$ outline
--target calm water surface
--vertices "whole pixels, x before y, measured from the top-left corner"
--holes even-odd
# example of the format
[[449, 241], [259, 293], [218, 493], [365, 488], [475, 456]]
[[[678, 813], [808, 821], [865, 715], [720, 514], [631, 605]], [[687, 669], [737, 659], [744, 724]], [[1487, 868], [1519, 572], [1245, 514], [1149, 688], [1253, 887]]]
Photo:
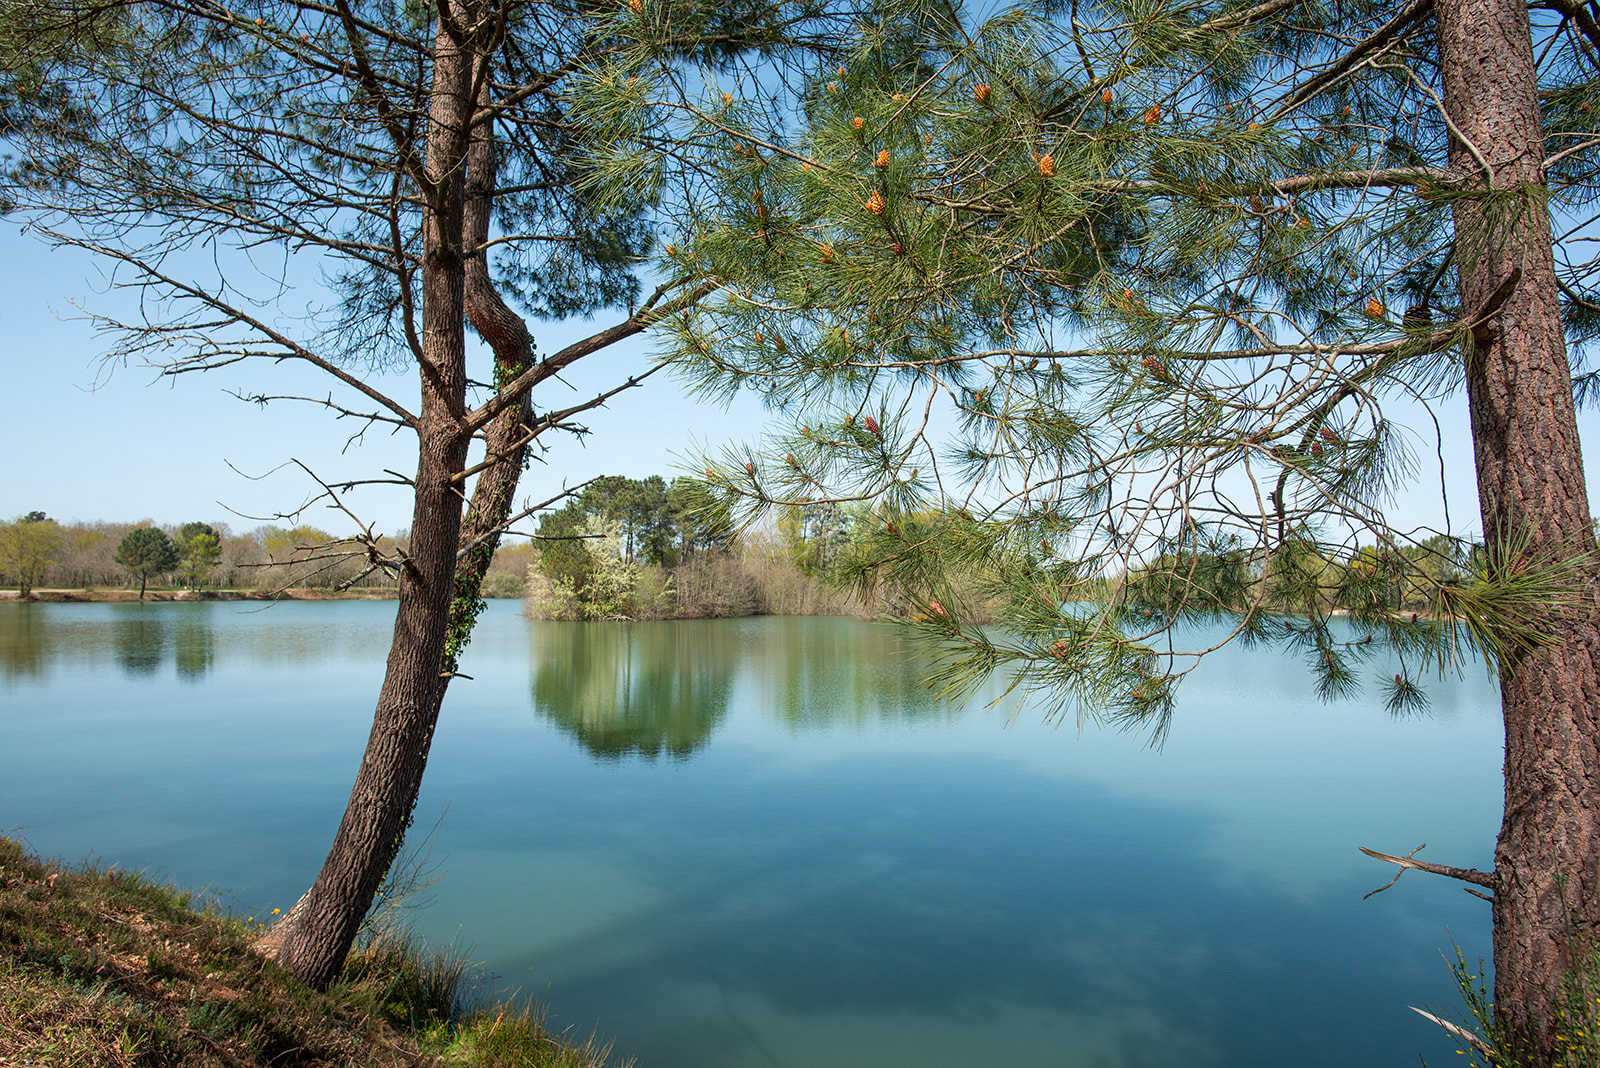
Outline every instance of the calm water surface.
[[[767, 619], [626, 625], [527, 623], [512, 602], [492, 602], [444, 710], [419, 807], [418, 826], [440, 825], [432, 855], [443, 874], [412, 921], [429, 940], [457, 943], [503, 987], [538, 995], [561, 1027], [610, 1037], [643, 1068], [1403, 1065], [1452, 1063], [1455, 1047], [1406, 1006], [1456, 1006], [1442, 954], [1455, 941], [1472, 960], [1488, 955], [1488, 907], [1447, 881], [1411, 873], [1389, 892], [1363, 901], [1392, 871], [1357, 854], [1358, 844], [1487, 868], [1498, 823], [1501, 745], [1494, 692], [1482, 675], [1437, 686], [1429, 717], [1393, 720], [1375, 699], [1319, 704], [1300, 665], [1260, 652], [1219, 653], [1184, 686], [1173, 734], [1159, 753], [1126, 736], [1041, 726], [1037, 711], [942, 706], [916, 687], [917, 662], [891, 629], [837, 619]], [[313, 876], [336, 826], [368, 729], [393, 617], [393, 603], [0, 605], [0, 827], [46, 854], [147, 868], [250, 916], [288, 906]]]

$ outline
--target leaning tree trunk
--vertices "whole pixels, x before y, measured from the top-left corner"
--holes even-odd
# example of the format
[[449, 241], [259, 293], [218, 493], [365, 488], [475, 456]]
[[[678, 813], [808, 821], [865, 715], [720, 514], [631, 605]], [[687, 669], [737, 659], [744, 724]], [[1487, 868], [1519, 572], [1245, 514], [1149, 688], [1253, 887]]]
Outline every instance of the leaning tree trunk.
[[[1484, 308], [1493, 312], [1475, 328], [1466, 372], [1483, 528], [1493, 567], [1512, 570], [1526, 563], [1506, 558], [1509, 544], [1533, 561], [1594, 550], [1552, 250], [1543, 171], [1544, 148], [1529, 20], [1524, 0], [1439, 0], [1437, 13], [1445, 108], [1462, 136], [1451, 140], [1451, 166], [1473, 180], [1454, 210], [1462, 307], [1468, 314]], [[1600, 919], [1600, 652], [1592, 594], [1585, 592], [1585, 609], [1541, 620], [1560, 641], [1517, 658], [1501, 675], [1506, 740], [1504, 817], [1496, 852], [1493, 934], [1496, 1018], [1520, 1053], [1538, 1065], [1555, 1063], [1561, 1026], [1551, 999]]]
[[[497, 166], [488, 78], [479, 78], [478, 115], [436, 116], [430, 129], [470, 131], [469, 136], [447, 146], [463, 164], [445, 170], [458, 185], [449, 211], [436, 211], [440, 224], [425, 231], [424, 322], [440, 323], [439, 337], [424, 329], [422, 445], [410, 557], [401, 579], [400, 607], [388, 668], [367, 750], [344, 819], [317, 883], [258, 944], [311, 985], [325, 985], [336, 976], [410, 823], [437, 718], [480, 608], [480, 588], [512, 509], [530, 444], [539, 431], [562, 425], [564, 417], [600, 402], [604, 396], [570, 410], [532, 419], [531, 390], [583, 357], [641, 332], [649, 323], [706, 295], [705, 286], [653, 313], [641, 312], [535, 363], [532, 340], [524, 321], [507, 306], [493, 285], [483, 248], [489, 237]], [[494, 352], [496, 382], [517, 388], [484, 429], [485, 459], [470, 469], [464, 465], [471, 429], [466, 418], [463, 316]], [[441, 92], [437, 61], [434, 100], [465, 101], [470, 77]], [[476, 481], [464, 519], [460, 512], [461, 487], [470, 476]], [[430, 141], [430, 160], [447, 156]], [[460, 74], [471, 73], [471, 63], [462, 55]], [[631, 377], [618, 390], [637, 384]]]
[[[433, 713], [435, 719], [481, 606], [480, 589], [511, 511], [532, 438], [530, 386], [498, 414], [485, 432], [485, 458], [477, 467], [473, 493], [462, 524], [449, 621], [449, 632], [441, 681], [434, 694]], [[508, 383], [533, 365], [533, 341], [524, 321], [507, 306], [492, 283], [485, 252], [479, 251], [489, 238], [497, 170], [492, 118], [477, 122], [468, 152], [462, 244], [468, 251], [464, 276], [464, 308], [468, 321], [493, 351], [496, 383]], [[479, 110], [486, 115], [490, 104], [488, 79], [481, 80]]]
[[442, 3], [433, 54], [434, 69], [427, 146], [422, 273], [421, 402], [418, 418], [419, 461], [415, 484], [411, 542], [401, 575], [395, 629], [370, 736], [343, 819], [318, 878], [287, 919], [278, 959], [305, 984], [321, 989], [336, 978], [398, 846], [418, 793], [437, 714], [461, 526], [461, 500], [457, 483], [465, 464], [469, 436], [465, 430], [464, 251], [462, 247], [463, 169], [470, 116], [472, 56]]

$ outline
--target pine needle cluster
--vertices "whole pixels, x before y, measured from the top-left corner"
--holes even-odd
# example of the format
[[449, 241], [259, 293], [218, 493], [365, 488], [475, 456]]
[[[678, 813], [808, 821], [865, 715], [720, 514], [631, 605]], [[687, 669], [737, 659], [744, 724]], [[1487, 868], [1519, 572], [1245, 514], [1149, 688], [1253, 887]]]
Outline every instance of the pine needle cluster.
[[[1594, 565], [1593, 542], [1533, 553], [1524, 531], [1476, 545], [1460, 531], [1396, 529], [1389, 505], [1419, 472], [1410, 420], [1457, 392], [1472, 331], [1492, 309], [1457, 307], [1455, 211], [1463, 202], [1495, 219], [1550, 209], [1580, 232], [1596, 192], [1596, 67], [1567, 22], [1541, 31], [1552, 165], [1549, 191], [1487, 192], [1450, 165], [1427, 6], [1135, 2], [1020, 6], [978, 25], [932, 3], [866, 13], [827, 65], [757, 75], [741, 86], [639, 85], [621, 68], [597, 75], [577, 112], [592, 124], [594, 187], [649, 175], [651, 194], [673, 231], [658, 269], [715, 286], [713, 295], [664, 327], [663, 341], [693, 387], [715, 397], [755, 389], [787, 422], [763, 447], [706, 457], [705, 483], [739, 517], [822, 501], [872, 501], [883, 530], [859, 577], [926, 591], [912, 620], [946, 651], [939, 682], [960, 691], [997, 669], [1064, 710], [1162, 735], [1179, 678], [1221, 641], [1273, 642], [1306, 661], [1328, 698], [1351, 692], [1379, 650], [1399, 657], [1378, 679], [1396, 711], [1423, 705], [1422, 675], [1459, 669], [1476, 655], [1493, 667], [1550, 638]], [[1558, 251], [1572, 342], [1594, 336], [1595, 267]], [[977, 576], [1007, 608], [999, 632], [967, 624], [952, 578]]]

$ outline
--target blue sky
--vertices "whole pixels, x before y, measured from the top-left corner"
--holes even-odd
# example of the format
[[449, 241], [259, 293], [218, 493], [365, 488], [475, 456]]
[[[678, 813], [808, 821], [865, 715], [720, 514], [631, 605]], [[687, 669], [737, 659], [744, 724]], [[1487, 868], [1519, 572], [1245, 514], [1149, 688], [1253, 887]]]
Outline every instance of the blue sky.
[[[0, 441], [6, 460], [0, 480], [0, 520], [38, 509], [60, 520], [222, 521], [241, 531], [292, 510], [318, 491], [313, 480], [287, 463], [299, 459], [328, 482], [380, 476], [384, 467], [410, 474], [416, 465], [408, 435], [391, 436], [380, 426], [347, 448], [354, 426], [306, 403], [280, 402], [264, 407], [236, 400], [228, 391], [326, 395], [327, 379], [308, 369], [262, 363], [163, 380], [141, 365], [103, 367], [99, 358], [109, 344], [76, 309], [116, 307], [128, 298], [107, 290], [97, 266], [85, 252], [51, 249], [12, 226], [0, 231], [0, 271], [7, 296], [0, 307], [8, 404], [0, 421]], [[742, 397], [726, 408], [687, 398], [680, 383], [661, 374], [587, 418], [593, 433], [582, 445], [567, 437], [553, 438], [547, 464], [535, 464], [523, 480], [522, 497], [541, 501], [568, 485], [602, 474], [672, 476], [698, 447], [756, 440], [771, 417], [754, 397]], [[1446, 527], [1432, 422], [1421, 409], [1403, 411], [1390, 407], [1391, 415], [1413, 430], [1409, 440], [1418, 464], [1418, 476], [1391, 504], [1390, 520], [1400, 526]], [[1454, 398], [1439, 409], [1452, 532], [1466, 535], [1478, 527], [1464, 399]], [[566, 377], [572, 390], [552, 382], [535, 402], [542, 408], [573, 402], [648, 366], [650, 343], [645, 337], [588, 358]], [[365, 490], [352, 500], [354, 510], [379, 533], [409, 526], [409, 498], [399, 487]], [[593, 321], [533, 325], [540, 350], [548, 352], [616, 320], [601, 316]], [[317, 503], [301, 514], [301, 521], [338, 533], [350, 532], [352, 522]], [[415, 392], [405, 375], [389, 375], [383, 386], [404, 397]], [[1587, 434], [1600, 433], [1600, 418], [1590, 411], [1579, 416]], [[1594, 446], [1587, 455], [1591, 488], [1600, 478]], [[320, 298], [314, 291], [284, 300], [284, 306]]]
[[[377, 476], [387, 467], [410, 475], [416, 465], [411, 437], [376, 427], [346, 450], [354, 425], [307, 403], [279, 402], [263, 407], [230, 397], [228, 390], [326, 396], [328, 380], [311, 369], [261, 363], [162, 380], [147, 366], [103, 367], [99, 358], [109, 344], [77, 309], [126, 306], [125, 295], [105, 292], [104, 278], [87, 252], [51, 249], [10, 225], [0, 232], [0, 271], [6, 295], [0, 306], [8, 403], [0, 420], [0, 444], [7, 459], [0, 480], [0, 520], [39, 508], [58, 520], [226, 521], [236, 530], [248, 529], [298, 505], [318, 489], [304, 473], [291, 467], [252, 480], [296, 458], [328, 481]], [[768, 415], [754, 397], [741, 398], [728, 408], [696, 402], [663, 373], [585, 418], [593, 432], [582, 445], [567, 436], [546, 436], [553, 450], [523, 478], [523, 496], [543, 501], [564, 486], [601, 474], [671, 476], [696, 446], [756, 439]], [[561, 382], [541, 386], [540, 407], [570, 404], [649, 366], [649, 340], [636, 339], [584, 360]], [[409, 526], [409, 497], [394, 487], [363, 492], [355, 510], [380, 533]], [[532, 325], [540, 351], [549, 352], [623, 318], [612, 312], [590, 321]], [[341, 534], [351, 528], [350, 520], [317, 504], [301, 520]], [[381, 387], [403, 397], [416, 394], [407, 375], [390, 374]]]

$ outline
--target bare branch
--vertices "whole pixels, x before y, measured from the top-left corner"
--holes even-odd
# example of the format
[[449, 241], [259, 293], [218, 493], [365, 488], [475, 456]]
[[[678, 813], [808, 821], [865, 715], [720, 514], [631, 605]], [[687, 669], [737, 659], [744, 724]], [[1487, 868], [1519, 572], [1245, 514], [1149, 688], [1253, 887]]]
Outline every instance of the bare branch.
[[1496, 873], [1436, 864], [1414, 859], [1414, 854], [1427, 846], [1423, 843], [1402, 857], [1383, 853], [1364, 847], [1358, 847], [1361, 853], [1373, 858], [1397, 865], [1400, 869], [1389, 883], [1363, 896], [1363, 901], [1393, 886], [1406, 869], [1414, 869], [1445, 876], [1494, 890], [1499, 882]]
[[506, 383], [495, 397], [467, 415], [465, 428], [472, 432], [488, 424], [505, 407], [516, 402], [520, 395], [584, 357], [638, 334], [663, 319], [693, 305], [716, 289], [714, 282], [706, 281], [657, 308], [651, 305], [666, 287], [662, 286], [646, 305], [623, 322], [567, 346]]
[[502, 521], [462, 546], [456, 555], [459, 562], [469, 551], [479, 545], [508, 531], [513, 524], [527, 517], [552, 506], [557, 502], [579, 493], [602, 476], [597, 476], [572, 487], [564, 489], [553, 497], [534, 505], [526, 506], [516, 513], [508, 516]]
[[415, 152], [415, 143], [399, 122], [396, 111], [374, 74], [367, 55], [362, 33], [346, 0], [335, 0], [338, 14], [345, 28], [362, 88], [371, 96], [377, 116], [389, 134], [399, 158], [401, 166], [425, 195], [432, 195], [436, 190], [436, 184]]
[[1455, 1023], [1443, 1019], [1429, 1012], [1411, 1005], [1412, 1010], [1438, 1026], [1454, 1037], [1467, 1043], [1480, 1052], [1490, 1057], [1495, 1057], [1495, 1050], [1479, 1036]]
[[248, 394], [232, 389], [223, 391], [239, 400], [263, 406], [275, 401], [299, 401], [321, 406], [336, 413], [339, 418], [349, 417], [363, 419], [369, 422], [381, 422], [397, 426], [409, 426], [403, 420], [373, 412], [363, 412], [347, 408], [332, 401], [331, 396], [320, 398], [292, 395]]
[[[261, 356], [275, 360], [294, 359], [309, 363], [390, 410], [402, 424], [415, 429], [417, 418], [395, 400], [324, 358], [312, 352], [242, 308], [210, 293], [197, 285], [181, 282], [133, 254], [117, 248], [56, 235], [59, 244], [83, 248], [93, 253], [127, 264], [151, 281], [159, 283], [175, 293], [194, 300], [221, 313], [234, 323], [252, 328], [285, 351], [278, 353], [249, 353], [227, 354], [232, 357]], [[162, 374], [171, 375], [214, 368], [209, 362], [180, 362], [163, 366]], [[147, 326], [137, 332], [159, 335], [166, 333], [167, 328]], [[122, 325], [100, 316], [101, 321], [113, 326]]]
[[1402, 10], [1371, 35], [1357, 44], [1336, 61], [1319, 70], [1317, 74], [1299, 85], [1273, 105], [1267, 122], [1275, 122], [1354, 69], [1360, 61], [1397, 38], [1431, 9], [1433, 0], [1412, 0]]

